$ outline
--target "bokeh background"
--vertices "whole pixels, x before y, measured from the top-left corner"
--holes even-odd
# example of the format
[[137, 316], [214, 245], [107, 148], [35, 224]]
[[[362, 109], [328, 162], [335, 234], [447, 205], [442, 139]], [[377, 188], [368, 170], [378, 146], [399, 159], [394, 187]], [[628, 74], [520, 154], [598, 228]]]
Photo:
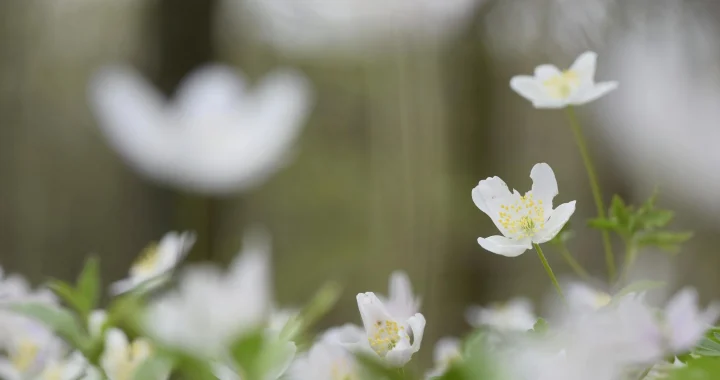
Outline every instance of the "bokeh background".
[[[643, 201], [658, 185], [661, 205], [677, 212], [676, 228], [696, 231], [696, 236], [676, 257], [658, 251], [643, 254], [636, 277], [664, 279], [672, 285], [698, 285], [704, 298], [719, 297], [716, 247], [720, 214], [720, 150], [716, 146], [720, 136], [719, 5], [714, 1], [509, 0], [481, 1], [462, 19], [451, 20], [453, 30], [441, 39], [421, 39], [389, 34], [383, 47], [353, 55], [296, 56], [264, 43], [252, 30], [252, 16], [229, 0], [8, 0], [0, 2], [0, 264], [6, 271], [22, 273], [37, 283], [49, 278], [73, 279], [90, 253], [101, 257], [105, 284], [122, 278], [140, 249], [170, 230], [196, 229], [201, 238], [189, 261], [210, 260], [226, 264], [239, 249], [244, 228], [259, 223], [273, 234], [276, 295], [280, 306], [302, 305], [325, 281], [336, 280], [344, 286], [343, 298], [322, 325], [360, 322], [353, 295], [362, 291], [387, 292], [387, 277], [394, 269], [406, 269], [423, 300], [428, 340], [469, 330], [463, 316], [467, 305], [501, 301], [522, 293], [536, 300], [539, 312], [550, 286], [534, 252], [510, 260], [479, 248], [475, 238], [496, 233], [490, 220], [471, 203], [470, 191], [479, 180], [496, 174], [521, 191], [530, 188], [529, 170], [538, 161], [553, 166], [560, 186], [557, 202], [578, 201], [570, 250], [599, 282], [606, 275], [599, 233], [584, 226], [595, 211], [583, 166], [562, 111], [535, 110], [508, 87], [509, 78], [547, 62], [566, 68], [585, 49], [599, 52], [598, 80], [620, 80], [619, 90], [579, 110], [607, 202], [615, 192], [633, 204]], [[106, 142], [88, 105], [87, 81], [101, 66], [118, 61], [134, 64], [168, 95], [186, 74], [202, 64], [217, 61], [237, 67], [253, 80], [282, 65], [298, 68], [312, 80], [317, 102], [297, 145], [294, 161], [261, 187], [246, 193], [209, 199], [155, 184], [130, 170]], [[545, 251], [556, 272], [565, 277], [572, 272], [551, 247]]]

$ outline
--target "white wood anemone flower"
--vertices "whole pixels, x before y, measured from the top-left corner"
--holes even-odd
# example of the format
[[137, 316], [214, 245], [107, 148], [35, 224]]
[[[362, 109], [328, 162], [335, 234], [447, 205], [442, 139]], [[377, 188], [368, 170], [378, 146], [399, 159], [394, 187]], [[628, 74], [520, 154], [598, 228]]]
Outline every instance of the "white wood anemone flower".
[[518, 297], [504, 303], [499, 303], [493, 304], [488, 307], [474, 306], [470, 306], [466, 312], [466, 319], [469, 324], [476, 328], [486, 327], [495, 330], [503, 332], [525, 332], [532, 329], [537, 320], [532, 303], [527, 298]]
[[574, 308], [596, 310], [608, 306], [612, 301], [612, 296], [608, 293], [597, 289], [587, 284], [580, 282], [571, 282], [564, 287], [567, 303], [570, 308]]
[[288, 373], [287, 378], [291, 380], [317, 380], [358, 379], [362, 378], [361, 373], [361, 367], [357, 362], [353, 354], [340, 345], [331, 343], [326, 340], [319, 340], [313, 344], [312, 348], [306, 353], [300, 355], [292, 365]]
[[677, 354], [685, 353], [695, 347], [705, 334], [720, 317], [720, 303], [715, 302], [710, 304], [705, 310], [700, 310], [698, 303], [698, 295], [696, 290], [691, 288], [684, 288], [675, 295], [666, 305], [664, 312], [664, 328], [662, 329], [666, 334], [666, 346], [670, 349], [670, 353]]
[[516, 92], [531, 102], [535, 108], [548, 108], [552, 109], [563, 108], [569, 105], [582, 105], [593, 101], [617, 88], [618, 82], [607, 82], [595, 83], [595, 77], [597, 54], [593, 52], [585, 52], [579, 56], [568, 70], [560, 71], [556, 66], [548, 64], [541, 65], [535, 68], [533, 76], [522, 75], [513, 77], [510, 82], [510, 87]]
[[50, 374], [56, 374], [61, 375], [65, 374], [65, 366], [63, 362], [64, 348], [62, 341], [43, 325], [27, 318], [22, 317], [12, 320], [3, 321], [5, 328], [12, 332], [9, 336], [4, 336], [0, 344], [0, 378], [7, 380], [48, 379]]
[[462, 359], [462, 345], [459, 339], [452, 337], [443, 337], [436, 344], [433, 353], [434, 367], [427, 373], [425, 378], [428, 379], [442, 376], [450, 367], [454, 362]]
[[129, 277], [111, 284], [110, 289], [112, 293], [116, 295], [140, 288], [147, 289], [161, 284], [187, 254], [195, 243], [196, 237], [194, 233], [188, 232], [179, 233], [175, 232], [170, 232], [163, 236], [159, 243], [153, 243], [147, 246], [132, 265], [129, 272]]
[[108, 67], [100, 71], [91, 82], [89, 91], [91, 104], [99, 121], [100, 126], [110, 144], [130, 166], [151, 179], [189, 191], [215, 195], [246, 190], [259, 185], [283, 166], [311, 108], [312, 98], [311, 86], [303, 75], [293, 70], [281, 69], [266, 75], [253, 90], [248, 89], [242, 76], [232, 68], [220, 65], [208, 65], [198, 69], [184, 79], [172, 100], [167, 99], [132, 68], [121, 66]]
[[151, 303], [143, 319], [145, 331], [148, 335], [168, 346], [202, 358], [224, 359], [230, 345], [245, 334], [263, 327], [269, 315], [272, 303], [271, 294], [271, 279], [269, 259], [270, 249], [270, 239], [264, 231], [250, 230], [245, 235], [243, 247], [239, 255], [235, 258], [226, 271], [210, 265], [196, 265], [188, 268], [181, 274], [177, 289]]
[[[103, 353], [100, 358], [100, 363], [103, 370], [107, 375], [109, 380], [123, 380], [132, 379], [134, 374], [137, 369], [152, 353], [152, 349], [150, 343], [141, 337], [130, 342], [122, 330], [116, 328], [112, 328], [107, 331], [105, 339], [105, 344]], [[169, 375], [169, 370], [167, 375], [158, 380], [166, 379]]]
[[485, 238], [478, 238], [478, 242], [484, 249], [497, 254], [509, 257], [515, 257], [532, 248], [533, 243], [539, 244], [547, 242], [557, 235], [575, 211], [575, 201], [562, 204], [553, 209], [553, 199], [558, 193], [558, 188], [555, 176], [550, 166], [544, 163], [539, 163], [532, 168], [530, 176], [533, 181], [532, 189], [522, 196], [516, 189], [511, 193], [507, 185], [498, 177], [491, 177], [481, 181], [472, 191], [472, 198], [476, 206], [491, 218], [503, 236], [498, 235]]
[[417, 352], [420, 348], [426, 323], [424, 316], [418, 313], [406, 319], [391, 314], [382, 301], [372, 292], [357, 294], [357, 302], [369, 344], [371, 348], [383, 361], [387, 365], [391, 367], [402, 367], [409, 362], [413, 354]]

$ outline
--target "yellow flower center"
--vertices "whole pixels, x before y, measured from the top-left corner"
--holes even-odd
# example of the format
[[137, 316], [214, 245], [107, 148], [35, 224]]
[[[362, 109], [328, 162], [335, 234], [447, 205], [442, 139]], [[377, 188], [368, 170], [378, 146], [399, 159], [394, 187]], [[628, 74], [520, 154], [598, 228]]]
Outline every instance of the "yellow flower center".
[[604, 292], [597, 292], [597, 293], [594, 300], [594, 305], [596, 309], [599, 309], [608, 305], [612, 301], [612, 297], [608, 294]]
[[132, 380], [134, 376], [134, 373], [138, 366], [150, 353], [151, 348], [148, 343], [142, 340], [134, 340], [131, 344], [128, 350], [117, 353], [115, 358], [116, 364], [116, 369], [113, 378], [116, 380]]
[[389, 320], [383, 321], [377, 321], [376, 323], [374, 332], [369, 339], [370, 346], [377, 354], [383, 357], [398, 344], [398, 343], [406, 334], [403, 326], [399, 326], [397, 322]]
[[554, 76], [544, 81], [543, 84], [549, 96], [555, 99], [566, 99], [571, 95], [573, 91], [579, 87], [580, 82], [578, 74], [572, 70], [567, 70], [559, 74]]
[[532, 193], [520, 197], [515, 203], [507, 205], [501, 205], [499, 213], [499, 224], [505, 229], [508, 234], [518, 238], [532, 237], [538, 230], [544, 228], [545, 224], [544, 208], [542, 200], [534, 200]]
[[334, 362], [331, 369], [331, 380], [355, 380], [356, 378], [353, 371], [352, 367], [348, 361], [343, 359], [341, 359]]
[[31, 340], [24, 339], [20, 341], [20, 342], [15, 351], [11, 353], [10, 358], [13, 365], [19, 372], [26, 372], [32, 365], [35, 361], [40, 348], [40, 347]]
[[61, 364], [53, 363], [46, 368], [42, 373], [40, 377], [43, 380], [62, 380], [63, 376], [63, 370], [64, 368]]
[[155, 270], [157, 264], [159, 260], [158, 249], [157, 243], [151, 243], [142, 251], [131, 267], [131, 271], [133, 275], [144, 275], [153, 274]]

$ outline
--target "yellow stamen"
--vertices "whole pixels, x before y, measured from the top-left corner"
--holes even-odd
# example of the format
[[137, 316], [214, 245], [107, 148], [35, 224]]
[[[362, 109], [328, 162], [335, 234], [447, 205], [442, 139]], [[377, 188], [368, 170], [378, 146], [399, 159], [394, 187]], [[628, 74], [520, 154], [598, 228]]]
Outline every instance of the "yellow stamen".
[[565, 99], [569, 97], [575, 89], [577, 89], [580, 83], [578, 74], [572, 70], [567, 70], [544, 81], [543, 84], [549, 95], [551, 97], [555, 99]]

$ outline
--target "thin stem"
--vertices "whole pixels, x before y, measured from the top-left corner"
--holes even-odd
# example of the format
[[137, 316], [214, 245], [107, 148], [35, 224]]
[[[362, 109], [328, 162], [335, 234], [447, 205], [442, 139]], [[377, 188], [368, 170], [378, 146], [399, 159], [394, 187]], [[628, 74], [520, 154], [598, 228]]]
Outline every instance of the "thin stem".
[[574, 271], [581, 279], [585, 280], [589, 279], [589, 275], [579, 262], [574, 258], [565, 245], [562, 242], [559, 246], [559, 251], [560, 253], [569, 265]]
[[[605, 208], [599, 184], [593, 163], [589, 153], [581, 127], [575, 114], [573, 106], [567, 106], [567, 116], [586, 169], [588, 176], [599, 218], [605, 218]], [[608, 276], [611, 283], [615, 277], [616, 271], [615, 262], [609, 235], [607, 231], [601, 231], [602, 239], [605, 252], [605, 257], [608, 270]]]
[[560, 296], [564, 302], [565, 298], [558, 281], [557, 280], [539, 244], [533, 243], [533, 244], [544, 267], [546, 271], [557, 291]]
[[626, 245], [626, 249], [625, 256], [621, 278], [624, 281], [628, 279], [630, 272], [631, 268], [635, 262], [637, 255], [638, 251], [634, 244], [629, 241]]

